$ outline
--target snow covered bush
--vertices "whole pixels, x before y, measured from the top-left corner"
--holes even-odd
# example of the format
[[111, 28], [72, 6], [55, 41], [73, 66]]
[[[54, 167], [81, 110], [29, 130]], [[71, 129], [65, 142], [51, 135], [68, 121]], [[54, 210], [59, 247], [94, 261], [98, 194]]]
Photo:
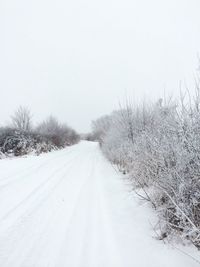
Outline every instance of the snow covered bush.
[[62, 124], [59, 123], [58, 120], [51, 116], [47, 119], [47, 120], [38, 125], [36, 131], [43, 136], [44, 136], [50, 140], [55, 146], [60, 147], [64, 147], [68, 145], [72, 145], [78, 142], [80, 137], [79, 136], [75, 131], [66, 125]]
[[26, 108], [20, 107], [11, 118], [12, 118], [12, 125], [8, 127], [4, 127], [0, 128], [0, 159], [6, 156], [19, 156], [32, 153], [39, 155], [40, 153], [47, 152], [77, 143], [79, 140], [79, 135], [72, 129], [66, 125], [60, 124], [54, 117], [49, 117], [46, 121], [42, 123], [35, 129], [33, 128], [31, 118], [30, 111]]
[[175, 232], [185, 239], [188, 239], [200, 248], [200, 103], [199, 92], [198, 90], [194, 103], [185, 104], [182, 98], [179, 104], [172, 101], [164, 102], [160, 99], [157, 103], [148, 106], [136, 107], [129, 105], [114, 112], [110, 115], [102, 118], [93, 123], [93, 131], [99, 133], [99, 139], [103, 151], [109, 160], [118, 166], [121, 171], [128, 174], [135, 188], [143, 188], [148, 194], [148, 198], [156, 208], [160, 221], [161, 237], [167, 237], [172, 236]]
[[34, 153], [39, 154], [43, 152], [48, 152], [52, 150], [52, 149], [56, 149], [52, 142], [51, 142], [45, 137], [33, 132], [26, 132], [11, 128], [1, 128], [0, 131], [0, 153], [5, 156], [19, 156], [27, 154], [34, 152]]

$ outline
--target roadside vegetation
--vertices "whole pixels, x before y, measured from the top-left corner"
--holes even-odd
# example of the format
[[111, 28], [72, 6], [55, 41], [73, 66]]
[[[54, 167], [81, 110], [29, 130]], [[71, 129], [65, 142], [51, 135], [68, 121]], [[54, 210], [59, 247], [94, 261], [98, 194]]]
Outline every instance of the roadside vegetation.
[[171, 99], [167, 100], [160, 99], [156, 102], [151, 104], [145, 104], [136, 107], [127, 100], [125, 105], [109, 115], [101, 117], [92, 123], [93, 131], [92, 135], [94, 139], [98, 140], [105, 155], [130, 181], [134, 190], [144, 200], [149, 201], [159, 217], [159, 221], [155, 228], [158, 238], [162, 240], [171, 240], [175, 238], [179, 238], [185, 242], [190, 241], [198, 248], [200, 248], [200, 91], [197, 84], [196, 94], [194, 98], [187, 94], [186, 96], [181, 95], [179, 100], [175, 100]]
[[79, 135], [71, 128], [68, 125], [59, 123], [57, 119], [51, 116], [41, 123], [35, 127], [33, 125], [32, 115], [29, 109], [25, 107], [19, 107], [11, 118], [11, 121], [9, 125], [0, 128], [0, 158], [15, 156], [20, 156], [32, 153], [39, 155], [39, 154], [62, 148], [75, 144], [79, 141]]

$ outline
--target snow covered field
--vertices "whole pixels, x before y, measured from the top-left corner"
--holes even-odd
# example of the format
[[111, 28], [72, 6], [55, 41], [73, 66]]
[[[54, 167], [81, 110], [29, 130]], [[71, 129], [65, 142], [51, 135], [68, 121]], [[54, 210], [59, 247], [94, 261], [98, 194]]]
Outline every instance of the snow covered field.
[[[121, 178], [103, 156], [97, 143], [82, 142], [79, 144], [62, 150], [39, 156], [30, 156], [26, 158], [6, 159], [0, 161], [0, 267], [134, 267], [195, 267], [200, 265], [192, 259], [178, 250], [173, 249], [154, 238], [155, 234], [150, 223], [156, 221], [153, 212], [146, 204], [142, 205], [125, 184]], [[180, 248], [196, 258], [198, 253], [192, 248]]]

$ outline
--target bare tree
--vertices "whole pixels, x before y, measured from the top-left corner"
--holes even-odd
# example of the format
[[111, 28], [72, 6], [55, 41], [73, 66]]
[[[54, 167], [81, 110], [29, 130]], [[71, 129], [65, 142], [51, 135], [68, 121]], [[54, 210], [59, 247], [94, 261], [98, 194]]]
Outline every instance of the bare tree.
[[27, 132], [31, 130], [32, 122], [32, 116], [30, 110], [26, 107], [24, 107], [20, 106], [16, 111], [12, 117], [11, 116], [12, 122], [13, 127], [18, 129], [19, 130], [23, 131], [27, 131]]
[[107, 115], [105, 116], [103, 116], [98, 119], [94, 121], [92, 121], [92, 126], [93, 134], [92, 132], [93, 138], [94, 140], [98, 140], [101, 144], [102, 143], [104, 136], [107, 132], [110, 126], [111, 121], [110, 119], [111, 117]]
[[52, 116], [50, 116], [47, 120], [38, 125], [37, 129], [37, 132], [48, 137], [57, 147], [64, 147], [67, 145], [71, 145], [76, 143], [79, 141], [79, 137], [77, 133], [72, 129], [65, 124], [60, 124], [57, 119]]
[[60, 125], [57, 119], [52, 116], [49, 116], [47, 119], [38, 125], [37, 130], [40, 134], [47, 135], [57, 135], [59, 133], [60, 129]]

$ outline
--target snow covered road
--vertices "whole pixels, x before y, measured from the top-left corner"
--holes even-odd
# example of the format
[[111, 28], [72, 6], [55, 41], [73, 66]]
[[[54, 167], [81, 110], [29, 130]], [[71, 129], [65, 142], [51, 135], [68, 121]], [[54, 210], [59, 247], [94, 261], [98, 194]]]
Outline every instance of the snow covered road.
[[[151, 237], [154, 235], [149, 222], [152, 218], [152, 212], [146, 205], [139, 205], [137, 200], [128, 192], [128, 188], [120, 177], [102, 155], [97, 143], [83, 142], [79, 144], [62, 150], [39, 156], [30, 156], [26, 158], [0, 160], [0, 267], [134, 267], [195, 267], [200, 265], [189, 257], [176, 250], [172, 249], [160, 242]], [[192, 248], [190, 254], [195, 253]]]

